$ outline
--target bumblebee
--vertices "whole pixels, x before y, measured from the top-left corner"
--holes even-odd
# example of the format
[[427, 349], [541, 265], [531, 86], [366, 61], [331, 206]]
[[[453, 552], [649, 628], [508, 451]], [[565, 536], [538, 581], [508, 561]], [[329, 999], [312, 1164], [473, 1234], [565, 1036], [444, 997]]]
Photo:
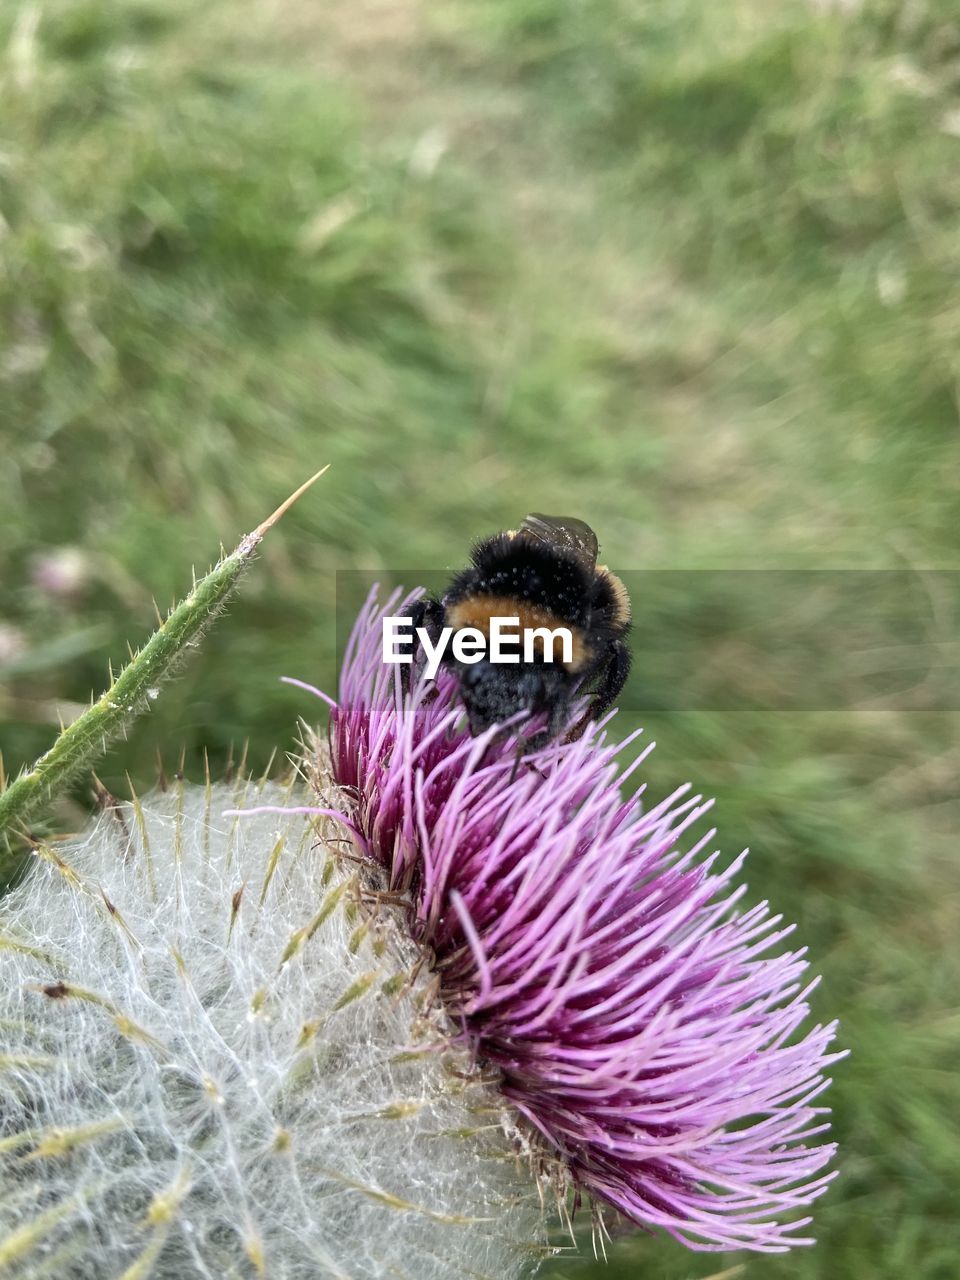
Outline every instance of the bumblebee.
[[[474, 628], [489, 640], [492, 618], [517, 618], [518, 657], [511, 661], [490, 661], [489, 649], [480, 659], [469, 663], [457, 658], [451, 648], [445, 648], [440, 664], [455, 673], [473, 736], [520, 713], [546, 716], [546, 728], [526, 739], [528, 749], [534, 749], [563, 734], [568, 740], [579, 736], [590, 719], [601, 716], [621, 691], [629, 674], [631, 654], [625, 640], [630, 627], [631, 607], [625, 586], [605, 565], [598, 565], [598, 540], [592, 529], [579, 519], [531, 513], [517, 529], [499, 533], [473, 545], [470, 566], [457, 573], [441, 598], [427, 597], [417, 603], [410, 617], [413, 630], [422, 626], [433, 643], [445, 628]], [[583, 693], [590, 697], [585, 715], [571, 728], [572, 705]], [[570, 636], [548, 635], [566, 627]], [[405, 667], [408, 685], [411, 666]]]

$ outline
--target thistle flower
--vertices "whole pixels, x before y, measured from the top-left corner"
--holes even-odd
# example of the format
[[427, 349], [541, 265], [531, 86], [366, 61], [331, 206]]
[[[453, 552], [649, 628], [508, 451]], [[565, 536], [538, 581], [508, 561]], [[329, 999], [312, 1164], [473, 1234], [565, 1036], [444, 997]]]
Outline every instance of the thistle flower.
[[410, 607], [395, 593], [381, 611], [371, 595], [351, 636], [329, 725], [334, 777], [357, 798], [350, 814], [368, 855], [385, 869], [391, 889], [411, 899], [411, 935], [432, 955], [444, 1003], [475, 1058], [499, 1071], [500, 1090], [568, 1170], [577, 1186], [645, 1228], [662, 1228], [693, 1249], [778, 1251], [813, 1241], [798, 1232], [812, 1220], [796, 1214], [826, 1190], [834, 1144], [824, 1141], [827, 1109], [816, 1101], [828, 1084], [823, 1071], [842, 1054], [828, 1052], [836, 1024], [815, 1025], [797, 1038], [816, 979], [807, 979], [805, 949], [782, 951], [779, 945], [792, 930], [764, 904], [738, 910], [746, 886], [737, 884], [745, 853], [720, 870], [716, 853], [704, 856], [715, 831], [707, 830], [683, 853], [683, 840], [711, 806], [684, 786], [645, 812], [638, 792], [625, 800], [620, 788], [647, 753], [625, 769], [617, 759], [636, 734], [618, 747], [607, 741], [604, 724], [592, 726], [578, 741], [550, 746], [518, 769], [515, 746], [490, 732], [472, 739], [463, 726], [453, 678], [441, 673], [434, 685], [420, 684], [407, 706], [400, 697], [396, 668], [381, 661], [381, 617]]
[[325, 747], [307, 759], [313, 792], [276, 784], [176, 788], [108, 809], [71, 844], [38, 847], [37, 866], [0, 907], [0, 1272], [22, 1278], [276, 1276], [518, 1277], [544, 1250], [540, 1183], [568, 1183], [647, 1228], [663, 1228], [692, 1248], [779, 1251], [804, 1242], [802, 1212], [831, 1180], [822, 1093], [834, 1025], [799, 1030], [808, 1013], [805, 953], [779, 949], [788, 931], [764, 904], [738, 912], [740, 858], [720, 871], [708, 831], [683, 852], [684, 839], [709, 806], [682, 788], [648, 811], [620, 789], [644, 757], [624, 769], [600, 724], [574, 743], [550, 745], [520, 767], [508, 740], [467, 734], [449, 676], [401, 698], [396, 668], [381, 665], [381, 611], [371, 597], [351, 637]]
[[91, 571], [90, 559], [80, 547], [62, 546], [34, 556], [31, 567], [31, 579], [35, 587], [49, 597], [69, 600], [81, 594], [89, 582]]

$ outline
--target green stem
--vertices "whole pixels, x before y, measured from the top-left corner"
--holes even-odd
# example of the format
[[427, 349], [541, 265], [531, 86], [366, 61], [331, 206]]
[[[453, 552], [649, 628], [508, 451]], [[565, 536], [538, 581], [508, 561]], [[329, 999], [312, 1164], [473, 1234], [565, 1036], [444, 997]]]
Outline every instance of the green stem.
[[324, 468], [297, 490], [285, 503], [216, 565], [170, 613], [150, 639], [121, 672], [100, 699], [62, 731], [52, 747], [0, 794], [0, 837], [28, 833], [28, 822], [58, 793], [92, 767], [111, 742], [152, 702], [161, 683], [171, 675], [189, 647], [195, 644], [220, 612], [265, 534], [304, 491], [328, 468]]

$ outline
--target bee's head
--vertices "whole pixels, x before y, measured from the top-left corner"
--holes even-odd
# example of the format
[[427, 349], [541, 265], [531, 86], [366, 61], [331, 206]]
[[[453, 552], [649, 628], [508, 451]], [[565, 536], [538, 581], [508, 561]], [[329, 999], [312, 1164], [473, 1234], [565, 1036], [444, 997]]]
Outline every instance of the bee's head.
[[467, 712], [471, 735], [475, 735], [520, 713], [534, 714], [548, 709], [556, 699], [565, 695], [566, 676], [560, 667], [548, 664], [518, 664], [492, 663], [485, 658], [474, 664], [464, 664], [459, 667], [460, 692]]

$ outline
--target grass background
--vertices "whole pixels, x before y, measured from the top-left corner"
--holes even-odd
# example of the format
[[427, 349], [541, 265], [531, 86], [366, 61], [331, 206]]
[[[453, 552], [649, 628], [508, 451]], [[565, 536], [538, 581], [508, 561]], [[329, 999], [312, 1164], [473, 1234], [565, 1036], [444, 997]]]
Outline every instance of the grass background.
[[[153, 597], [163, 604], [325, 461], [333, 470], [272, 535], [237, 601], [184, 672], [101, 771], [107, 785], [150, 784], [158, 749], [199, 777], [204, 749], [218, 768], [245, 738], [255, 766], [290, 744], [303, 699], [279, 674], [334, 685], [336, 570], [379, 574], [459, 565], [468, 541], [533, 509], [578, 513], [599, 529], [607, 562], [621, 569], [956, 569], [960, 563], [958, 376], [960, 372], [960, 22], [949, 0], [650, 2], [639, 0], [354, 0], [352, 4], [53, 0], [0, 8], [0, 741], [9, 773], [46, 748], [57, 727], [153, 627]], [[815, 1011], [842, 1017], [845, 1060], [832, 1093], [843, 1174], [817, 1213], [818, 1247], [779, 1258], [693, 1255], [667, 1240], [620, 1238], [605, 1269], [572, 1258], [546, 1267], [549, 1276], [953, 1279], [960, 1271], [960, 1114], [956, 712], [872, 707], [766, 713], [759, 672], [735, 644], [718, 656], [724, 687], [751, 710], [658, 710], [640, 650], [619, 730], [642, 719], [660, 744], [647, 772], [655, 795], [687, 777], [713, 795], [725, 852], [751, 845], [750, 892], [787, 909], [824, 976]], [[657, 595], [636, 604], [647, 636], [675, 616]], [[956, 619], [930, 579], [930, 610], [953, 637]], [[61, 830], [81, 821], [84, 788], [52, 818]], [[690, 618], [710, 608], [697, 589], [716, 577], [688, 574]], [[883, 621], [892, 648], [913, 634], [896, 609]], [[683, 683], [690, 673], [666, 664], [656, 678]]]

